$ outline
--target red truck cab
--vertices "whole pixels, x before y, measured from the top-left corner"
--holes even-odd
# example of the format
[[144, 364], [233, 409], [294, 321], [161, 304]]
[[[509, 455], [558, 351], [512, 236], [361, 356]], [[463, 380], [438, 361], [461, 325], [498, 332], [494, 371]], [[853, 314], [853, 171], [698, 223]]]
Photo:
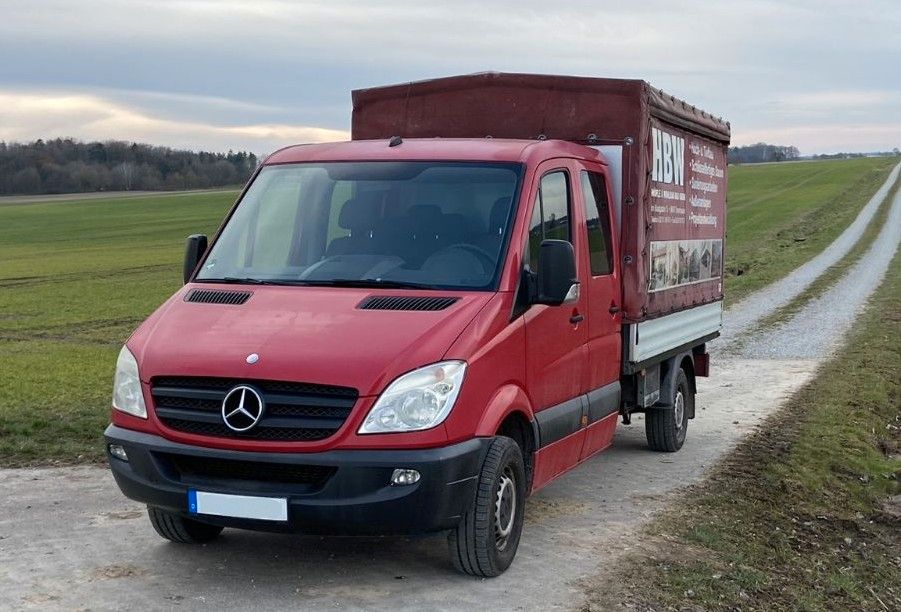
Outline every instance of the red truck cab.
[[[203, 235], [188, 238], [184, 286], [140, 326], [120, 352], [106, 442], [113, 474], [125, 495], [147, 504], [153, 526], [164, 538], [185, 543], [209, 541], [225, 527], [312, 533], [399, 534], [449, 531], [450, 558], [459, 570], [478, 576], [496, 576], [511, 564], [521, 535], [525, 497], [610, 445], [619, 415], [646, 412], [649, 445], [670, 452], [681, 447], [694, 406], [695, 376], [706, 374], [705, 342], [719, 333], [718, 299], [634, 323], [625, 318], [623, 202], [627, 155], [611, 163], [600, 147], [557, 139], [395, 137], [284, 148], [265, 159], [209, 246]], [[717, 283], [707, 251], [707, 279], [686, 277], [687, 284]], [[680, 260], [660, 280], [680, 287]]]

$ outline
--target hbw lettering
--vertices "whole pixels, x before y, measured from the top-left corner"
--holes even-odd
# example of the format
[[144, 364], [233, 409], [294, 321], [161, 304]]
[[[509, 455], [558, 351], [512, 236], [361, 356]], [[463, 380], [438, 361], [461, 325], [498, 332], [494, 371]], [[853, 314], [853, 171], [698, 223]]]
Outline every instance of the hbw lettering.
[[685, 139], [652, 127], [652, 142], [653, 154], [652, 181], [684, 186], [684, 157]]

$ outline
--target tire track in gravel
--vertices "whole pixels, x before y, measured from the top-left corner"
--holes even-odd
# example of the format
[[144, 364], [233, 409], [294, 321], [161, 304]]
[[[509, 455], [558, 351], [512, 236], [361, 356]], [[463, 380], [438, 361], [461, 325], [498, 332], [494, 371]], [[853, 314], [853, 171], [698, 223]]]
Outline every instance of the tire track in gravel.
[[837, 345], [851, 326], [867, 300], [880, 284], [891, 263], [901, 241], [901, 190], [895, 194], [885, 225], [868, 250], [844, 275], [823, 294], [807, 303], [803, 308], [787, 321], [776, 324], [764, 333], [758, 334], [741, 348], [742, 356], [753, 358], [801, 359], [825, 356]]
[[[862, 236], [897, 179], [901, 170], [901, 162], [893, 168], [884, 184], [876, 192], [851, 224], [828, 246], [819, 254], [781, 279], [756, 292], [733, 306], [725, 313], [722, 335], [725, 342], [730, 343], [752, 328], [754, 324], [777, 309], [788, 304], [802, 293], [829, 268], [839, 262], [854, 246]], [[719, 349], [727, 348], [720, 344]]]

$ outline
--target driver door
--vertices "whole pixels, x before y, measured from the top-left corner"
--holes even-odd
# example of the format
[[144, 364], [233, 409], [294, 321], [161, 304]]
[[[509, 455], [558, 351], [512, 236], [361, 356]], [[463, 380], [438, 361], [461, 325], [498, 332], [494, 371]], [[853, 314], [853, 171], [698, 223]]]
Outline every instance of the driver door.
[[[588, 327], [585, 319], [586, 299], [582, 290], [577, 302], [559, 306], [533, 305], [525, 312], [526, 360], [526, 374], [529, 392], [540, 430], [540, 447], [534, 482], [535, 488], [579, 462], [584, 436], [582, 422], [587, 356]], [[583, 237], [574, 230], [578, 225], [573, 212], [578, 212], [574, 204], [573, 189], [578, 176], [570, 163], [564, 160], [553, 160], [539, 166], [531, 198], [532, 211], [525, 253], [527, 269], [533, 273], [538, 270], [538, 254], [541, 240], [556, 239], [572, 242], [576, 254], [581, 252]], [[583, 278], [582, 263], [577, 257], [577, 277]]]

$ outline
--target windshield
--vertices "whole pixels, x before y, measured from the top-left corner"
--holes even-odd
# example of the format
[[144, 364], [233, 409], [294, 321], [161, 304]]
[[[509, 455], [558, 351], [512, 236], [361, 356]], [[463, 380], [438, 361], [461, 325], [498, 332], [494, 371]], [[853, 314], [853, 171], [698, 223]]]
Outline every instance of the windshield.
[[410, 287], [454, 289], [492, 289], [497, 281], [521, 169], [519, 164], [440, 162], [340, 162], [263, 167], [227, 223], [196, 278], [205, 281], [312, 285]]

